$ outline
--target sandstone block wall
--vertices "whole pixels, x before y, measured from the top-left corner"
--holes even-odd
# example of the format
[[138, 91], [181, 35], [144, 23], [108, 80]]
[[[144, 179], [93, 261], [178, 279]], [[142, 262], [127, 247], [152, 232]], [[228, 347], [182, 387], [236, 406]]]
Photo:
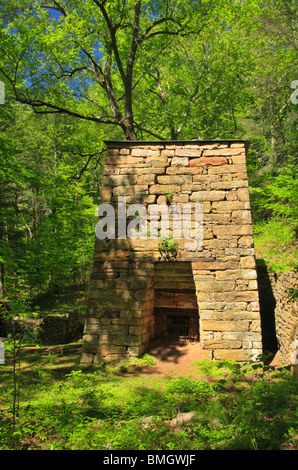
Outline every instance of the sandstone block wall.
[[[190, 262], [198, 311], [199, 338], [205, 357], [209, 359], [233, 359], [241, 361], [262, 353], [262, 344], [258, 290], [246, 166], [246, 143], [242, 141], [192, 141], [188, 142], [108, 142], [101, 196], [102, 202], [114, 205], [116, 216], [118, 196], [126, 196], [127, 204], [141, 203], [148, 208], [153, 204], [201, 204], [203, 208], [203, 245], [191, 251], [185, 245], [189, 240], [177, 239], [178, 251], [174, 263]], [[159, 263], [168, 263], [161, 255], [159, 248], [160, 240], [150, 237], [146, 239], [120, 239], [117, 235], [114, 239], [96, 240], [92, 275], [84, 333], [82, 362], [96, 362], [143, 354], [155, 333], [159, 319], [155, 312], [159, 296], [155, 284]], [[174, 289], [183, 283], [183, 278], [177, 274], [175, 280], [170, 277], [164, 281]]]
[[277, 273], [268, 271], [266, 267], [262, 265], [258, 267], [258, 278], [263, 336], [263, 341], [266, 350], [273, 352], [279, 352], [279, 357], [283, 365], [298, 364], [298, 302], [297, 298], [298, 286], [298, 273], [290, 272]]
[[276, 283], [274, 287], [274, 291], [276, 302], [275, 314], [276, 326], [276, 331], [283, 363], [287, 365], [292, 364], [298, 364], [298, 301], [297, 297], [292, 297], [292, 293], [297, 295], [298, 287], [298, 273], [290, 272], [288, 273], [283, 273], [277, 277]]

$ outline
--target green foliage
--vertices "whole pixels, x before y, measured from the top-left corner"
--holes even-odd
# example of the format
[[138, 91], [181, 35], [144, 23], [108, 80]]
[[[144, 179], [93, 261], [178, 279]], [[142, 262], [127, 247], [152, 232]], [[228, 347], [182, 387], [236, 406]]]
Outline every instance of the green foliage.
[[278, 218], [284, 218], [291, 223], [298, 222], [298, 181], [296, 177], [297, 170], [297, 166], [289, 163], [287, 167], [266, 173], [257, 179], [255, 175], [255, 183], [251, 185], [250, 193], [254, 209], [254, 216], [256, 220], [265, 219], [271, 216]]
[[204, 405], [208, 400], [212, 396], [213, 388], [209, 383], [195, 381], [190, 378], [184, 377], [183, 378], [175, 379], [171, 380], [169, 384], [165, 387], [165, 396], [170, 406], [173, 406], [173, 410], [177, 413], [182, 412], [192, 411], [194, 409], [203, 409]]
[[[41, 2], [9, 0], [0, 4], [1, 43], [0, 74], [5, 86], [5, 104], [0, 107], [0, 295], [9, 300], [15, 314], [22, 318], [21, 329], [6, 345], [14, 370], [11, 377], [7, 370], [1, 376], [0, 426], [3, 449], [105, 449], [108, 444], [120, 449], [279, 449], [283, 443], [293, 443], [297, 429], [295, 410], [297, 385], [287, 370], [270, 370], [261, 364], [209, 363], [200, 361], [198, 368], [208, 379], [200, 383], [192, 378], [162, 380], [158, 384], [134, 381], [116, 374], [134, 371], [134, 367], [155, 367], [150, 356], [116, 367], [101, 364], [95, 371], [75, 368], [56, 382], [53, 370], [60, 358], [50, 354], [45, 365], [38, 354], [30, 358], [30, 375], [22, 374], [20, 368], [27, 325], [22, 302], [25, 294], [46, 291], [52, 294], [88, 281], [94, 241], [94, 210], [99, 202], [104, 137], [126, 139], [250, 139], [248, 166], [256, 252], [274, 270], [295, 270], [297, 266], [297, 105], [291, 100], [293, 80], [297, 80], [297, 0], [268, 0], [261, 5], [255, 0], [236, 2], [205, 0], [198, 2], [140, 2], [126, 1], [119, 9], [119, 2], [70, 1], [61, 3], [49, 1], [45, 8]], [[174, 432], [168, 422], [182, 411], [195, 411], [194, 422]], [[176, 259], [178, 244], [168, 238], [159, 244], [161, 255], [168, 259]], [[169, 192], [165, 198], [169, 204], [172, 198]]]
[[[0, 149], [1, 170], [0, 175], [1, 188], [0, 193], [0, 237], [1, 261], [4, 265], [6, 294], [8, 298], [16, 286], [29, 286], [32, 291], [44, 290], [61, 291], [66, 285], [77, 285], [87, 280], [90, 272], [90, 262], [94, 246], [95, 208], [99, 201], [99, 183], [101, 179], [101, 134], [92, 125], [88, 127], [81, 123], [77, 125], [69, 119], [61, 117], [38, 117], [29, 110], [9, 102], [4, 107], [0, 107], [0, 125], [6, 126], [6, 130], [2, 135], [4, 145]], [[9, 113], [10, 120], [6, 119]]]
[[270, 270], [278, 272], [289, 271], [294, 271], [298, 264], [298, 248], [293, 223], [285, 221], [286, 220], [274, 218], [266, 222], [261, 222], [254, 225], [254, 240], [258, 257], [265, 259], [266, 263]]
[[170, 237], [170, 238], [167, 239], [163, 239], [161, 243], [158, 244], [159, 251], [161, 255], [164, 259], [168, 261], [175, 260], [177, 256], [179, 247], [178, 243]]
[[271, 269], [277, 271], [293, 271], [298, 264], [297, 249], [298, 249], [297, 240], [298, 214], [297, 210], [298, 204], [298, 187], [296, 174], [297, 166], [290, 162], [294, 159], [289, 159], [289, 164], [285, 167], [269, 171], [258, 176], [258, 170], [255, 168], [250, 170], [252, 174], [252, 178], [250, 190], [253, 217], [254, 239], [258, 256], [259, 258], [263, 258]]
[[[146, 373], [147, 355], [141, 363], [145, 368], [144, 373], [133, 374], [123, 377], [113, 363], [93, 368], [76, 366], [67, 372], [61, 372], [59, 379], [40, 374], [37, 381], [32, 379], [22, 384], [24, 388], [21, 399], [18, 424], [13, 431], [7, 414], [8, 380], [2, 380], [0, 425], [2, 432], [1, 449], [84, 450], [105, 449], [109, 446], [116, 450], [190, 450], [194, 449], [237, 450], [274, 450], [296, 446], [297, 418], [295, 411], [297, 404], [297, 380], [286, 367], [268, 367], [261, 362], [240, 364], [232, 361], [214, 362], [201, 361], [197, 363], [200, 373], [204, 372], [206, 378], [199, 380], [185, 376], [177, 378], [160, 377], [155, 379]], [[192, 412], [192, 420], [175, 428], [170, 424], [179, 413]], [[37, 369], [49, 369], [50, 365], [48, 360], [34, 364]]]
[[34, 331], [34, 327], [32, 323], [27, 320], [38, 316], [38, 314], [29, 310], [30, 301], [23, 292], [18, 294], [17, 297], [9, 302], [8, 307], [4, 304], [4, 311], [2, 308], [1, 316], [8, 326], [9, 332], [5, 341], [5, 353], [11, 353], [12, 359], [12, 369], [11, 373], [12, 383], [12, 395], [10, 403], [11, 410], [12, 430], [14, 433], [19, 415], [20, 400], [22, 384], [21, 368], [22, 354], [24, 346], [29, 343], [36, 342]]
[[[288, 232], [297, 227], [297, 105], [291, 98], [293, 92], [292, 83], [296, 80], [297, 20], [295, 0], [268, 0], [261, 5], [255, 0], [236, 2], [205, 0], [198, 2], [127, 1], [120, 7], [119, 2], [69, 1], [62, 5], [51, 1], [45, 6], [37, 1], [30, 2], [9, 0], [0, 4], [1, 41], [0, 76], [5, 85], [6, 101], [0, 108], [0, 156], [1, 160], [0, 229], [0, 295], [2, 291], [3, 263], [8, 283], [20, 280], [26, 285], [61, 288], [73, 280], [82, 281], [88, 278], [88, 260], [92, 249], [93, 209], [97, 205], [101, 179], [100, 158], [105, 134], [111, 139], [223, 139], [245, 138], [251, 141], [248, 158], [253, 218], [261, 250], [265, 237], [274, 251], [275, 240], [270, 235], [277, 218], [284, 231], [281, 242], [286, 255], [282, 261], [278, 243], [276, 252], [268, 253], [265, 246], [264, 258], [276, 268], [288, 269], [287, 257], [293, 241]], [[171, 247], [164, 243], [164, 253], [169, 255]], [[31, 109], [38, 113], [34, 118]]]

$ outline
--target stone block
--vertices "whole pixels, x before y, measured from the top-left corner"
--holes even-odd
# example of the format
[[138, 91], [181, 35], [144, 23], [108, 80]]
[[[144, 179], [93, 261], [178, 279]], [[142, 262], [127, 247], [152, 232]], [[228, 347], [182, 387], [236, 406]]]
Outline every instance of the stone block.
[[204, 320], [206, 321], [202, 321], [202, 325], [201, 326], [203, 331], [222, 331], [220, 332], [229, 331], [238, 331], [244, 332], [249, 331], [250, 323], [251, 322], [243, 320], [237, 321], [231, 321], [209, 320]]
[[122, 186], [122, 185], [126, 186], [131, 185], [135, 185], [137, 182], [137, 175], [108, 175], [110, 176], [105, 176], [103, 179], [103, 187], [114, 186]]
[[85, 334], [83, 337], [83, 351], [86, 352], [91, 352], [97, 347], [98, 341], [98, 335], [92, 334]]
[[193, 201], [197, 202], [210, 201], [223, 201], [225, 198], [225, 192], [223, 191], [219, 191], [216, 190], [212, 191], [194, 191], [190, 196], [190, 200]]
[[109, 203], [111, 202], [112, 194], [112, 188], [110, 187], [103, 187], [101, 191], [101, 203]]
[[171, 163], [172, 166], [180, 166], [187, 167], [189, 161], [187, 157], [173, 157]]
[[[226, 181], [219, 181], [211, 182], [211, 190], [231, 190], [241, 188], [248, 188], [248, 181], [246, 180], [238, 180], [232, 181], [234, 180], [230, 180]], [[237, 191], [236, 193], [236, 197], [237, 197], [239, 193]], [[245, 189], [245, 192], [248, 193], [248, 189]]]
[[[172, 197], [172, 203], [175, 204], [175, 203], [180, 204], [185, 204], [189, 202], [189, 195], [187, 194], [174, 194]], [[165, 203], [164, 201], [163, 203]]]
[[234, 280], [232, 281], [227, 281], [213, 280], [209, 281], [207, 280], [205, 281], [196, 281], [196, 290], [202, 292], [225, 292], [225, 291], [229, 292], [234, 290], [235, 286], [236, 285]]
[[258, 301], [259, 299], [258, 295], [258, 291], [245, 291], [243, 292], [235, 291], [233, 292], [227, 293], [224, 295], [219, 296], [221, 301], [225, 299], [228, 301], [233, 301], [231, 302], [240, 301], [238, 302], [244, 301], [249, 302]]
[[176, 193], [180, 191], [180, 186], [172, 184], [164, 185], [160, 184], [156, 184], [151, 186], [150, 186], [149, 190], [150, 194], [158, 194], [165, 195], [169, 193]]
[[144, 162], [144, 159], [141, 157], [136, 158], [129, 156], [120, 156], [116, 155], [118, 156], [107, 156], [105, 160], [105, 164], [108, 165], [114, 164], [119, 166], [119, 165], [123, 164], [127, 165], [131, 165]]
[[204, 154], [202, 154], [206, 157], [221, 156], [231, 156], [238, 155], [242, 154], [245, 155], [245, 149], [240, 147], [241, 148], [224, 148], [220, 149], [204, 150]]
[[217, 349], [215, 350], [222, 349], [229, 349], [227, 350], [234, 349], [240, 349], [242, 345], [242, 341], [219, 340], [218, 340], [214, 340], [204, 341], [204, 348], [209, 349]]
[[239, 200], [243, 202], [248, 202], [250, 201], [249, 194], [249, 190], [241, 187], [240, 186], [238, 190], [237, 188], [237, 195]]
[[146, 174], [151, 175], [164, 174], [165, 169], [162, 167], [152, 167], [144, 164], [140, 166], [136, 166], [134, 165], [133, 167], [128, 165], [125, 167], [126, 166], [121, 166], [120, 170], [120, 174], [126, 174], [133, 175], [131, 174], [144, 175]]
[[114, 187], [113, 190], [113, 195], [116, 196], [135, 195], [141, 194], [141, 193], [145, 194], [147, 193], [148, 195], [148, 185], [144, 185], [136, 184], [137, 185], [129, 186], [122, 186]]
[[120, 152], [120, 150], [116, 148], [108, 148], [106, 151], [106, 156], [118, 156]]
[[189, 165], [190, 167], [203, 166], [218, 166], [227, 165], [228, 161], [226, 157], [215, 157], [213, 156], [207, 157], [203, 157], [190, 159], [189, 161]]
[[239, 247], [249, 248], [253, 247], [253, 237], [251, 236], [242, 236], [241, 238], [240, 236], [238, 243]]
[[241, 177], [238, 176], [236, 177], [242, 180], [247, 178], [247, 173], [246, 164], [228, 164], [230, 165], [226, 165], [211, 167], [208, 170], [209, 175], [218, 174], [223, 174], [227, 173], [231, 174], [236, 173], [241, 173]]
[[238, 279], [242, 279], [243, 275], [242, 271], [239, 267], [239, 269], [233, 270], [217, 271], [216, 274], [216, 279], [221, 280]]
[[140, 175], [137, 179], [137, 183], [143, 185], [150, 185], [155, 183], [155, 175], [153, 174], [142, 174], [144, 175]]
[[120, 149], [120, 155], [129, 155], [130, 153], [130, 149], [122, 148], [124, 149]]
[[232, 158], [232, 162], [235, 164], [239, 164], [246, 163], [246, 157], [244, 153], [240, 155], [233, 155]]
[[164, 167], [168, 164], [168, 160], [167, 157], [160, 157], [150, 156], [146, 159], [146, 163], [152, 166], [153, 167]]
[[109, 344], [115, 346], [115, 345], [128, 347], [129, 346], [138, 346], [142, 344], [142, 340], [141, 337], [127, 334], [128, 335], [109, 335], [108, 340]]
[[238, 262], [233, 260], [231, 261], [225, 261], [205, 260], [203, 261], [196, 261], [192, 263], [192, 267], [194, 272], [196, 271], [205, 270], [212, 270], [210, 271], [217, 270], [236, 269], [240, 266]]
[[240, 201], [217, 201], [212, 204], [212, 210], [217, 212], [221, 212], [225, 213], [230, 212], [237, 210], [249, 210], [250, 208], [249, 203]]
[[181, 185], [187, 182], [191, 182], [191, 176], [171, 175], [166, 175], [162, 176], [157, 176], [157, 180], [158, 184], [165, 185]]
[[156, 150], [140, 148], [133, 148], [131, 152], [131, 156], [134, 157], [149, 157], [154, 159], [158, 159], [160, 156], [160, 150]]
[[253, 256], [245, 256], [240, 258], [240, 264], [241, 268], [246, 269], [251, 269], [256, 268], [256, 264], [255, 257]]
[[250, 224], [252, 223], [251, 212], [247, 210], [235, 210], [237, 211], [232, 211], [232, 223], [243, 224]]
[[96, 349], [96, 353], [103, 356], [111, 354], [125, 354], [126, 352], [126, 347], [124, 346], [106, 345], [99, 345]]
[[245, 149], [245, 144], [243, 143], [231, 143], [230, 148], [241, 148]]
[[[252, 235], [252, 226], [250, 225], [234, 225], [230, 224], [232, 225], [221, 225], [213, 226], [212, 230], [214, 235], [218, 236], [219, 238], [228, 236], [229, 237], [235, 235]], [[245, 267], [247, 266], [242, 266]]]
[[[239, 362], [243, 362], [250, 361], [251, 359], [251, 355], [256, 352], [249, 349], [239, 349], [235, 350], [227, 349], [216, 349], [218, 350], [214, 350], [214, 359], [217, 360], [229, 360]], [[259, 350], [257, 353], [259, 354]]]
[[[203, 172], [203, 168], [195, 167], [189, 168], [191, 167], [184, 166], [178, 167], [180, 166], [170, 166], [166, 168], [166, 174], [185, 175], [198, 175], [202, 173]], [[173, 162], [174, 158], [173, 160], [172, 158], [172, 164]]]
[[93, 362], [94, 355], [91, 353], [82, 352], [80, 362], [82, 364], [89, 364]]
[[175, 151], [175, 156], [180, 157], [200, 157], [202, 153], [202, 150], [198, 148], [177, 148]]
[[170, 149], [166, 148], [166, 149], [161, 150], [161, 156], [164, 157], [173, 157], [175, 153], [175, 150], [174, 149]]

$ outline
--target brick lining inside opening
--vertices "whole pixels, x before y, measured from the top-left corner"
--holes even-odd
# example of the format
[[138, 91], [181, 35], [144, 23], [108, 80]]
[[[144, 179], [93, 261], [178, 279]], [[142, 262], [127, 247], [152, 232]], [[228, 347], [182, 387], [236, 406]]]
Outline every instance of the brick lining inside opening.
[[154, 312], [155, 338], [162, 338], [177, 341], [199, 341], [199, 317], [195, 286], [192, 273], [191, 262], [185, 262], [183, 263], [171, 262], [169, 263], [156, 263], [154, 279]]

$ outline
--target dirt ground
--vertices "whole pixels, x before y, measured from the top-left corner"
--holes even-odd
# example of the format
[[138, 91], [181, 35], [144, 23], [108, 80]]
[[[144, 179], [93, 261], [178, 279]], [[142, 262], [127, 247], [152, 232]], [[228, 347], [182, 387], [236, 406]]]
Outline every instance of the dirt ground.
[[[151, 341], [146, 353], [154, 358], [156, 362], [155, 366], [142, 365], [140, 364], [136, 366], [133, 362], [128, 368], [126, 372], [121, 373], [121, 375], [128, 376], [137, 374], [141, 375], [150, 376], [155, 378], [167, 376], [167, 377], [188, 376], [199, 379], [200, 375], [195, 363], [203, 358], [201, 346], [200, 342], [176, 342], [159, 339]], [[40, 349], [33, 347], [25, 348], [25, 352], [22, 359], [22, 368], [31, 370], [32, 364], [33, 355], [38, 351], [42, 358], [47, 362], [47, 358], [55, 358], [47, 364], [47, 368], [66, 373], [70, 371], [78, 362], [78, 357], [81, 353], [82, 345], [82, 339], [77, 342], [71, 344], [47, 346]], [[276, 366], [282, 366], [278, 353], [271, 361], [269, 365]]]
[[157, 362], [156, 366], [152, 370], [155, 374], [162, 375], [168, 375], [173, 373], [176, 375], [188, 375], [194, 372], [193, 362], [202, 359], [202, 352], [200, 342], [172, 342], [164, 340], [156, 340], [151, 342], [147, 351], [147, 354], [151, 355]]
[[[152, 370], [153, 374], [164, 375], [170, 375], [173, 373], [176, 375], [196, 375], [196, 369], [193, 362], [203, 359], [201, 344], [198, 342], [171, 342], [164, 340], [155, 340], [150, 343], [147, 353], [154, 357], [158, 363]], [[271, 360], [270, 365], [275, 366], [281, 366], [281, 364], [278, 352]]]

